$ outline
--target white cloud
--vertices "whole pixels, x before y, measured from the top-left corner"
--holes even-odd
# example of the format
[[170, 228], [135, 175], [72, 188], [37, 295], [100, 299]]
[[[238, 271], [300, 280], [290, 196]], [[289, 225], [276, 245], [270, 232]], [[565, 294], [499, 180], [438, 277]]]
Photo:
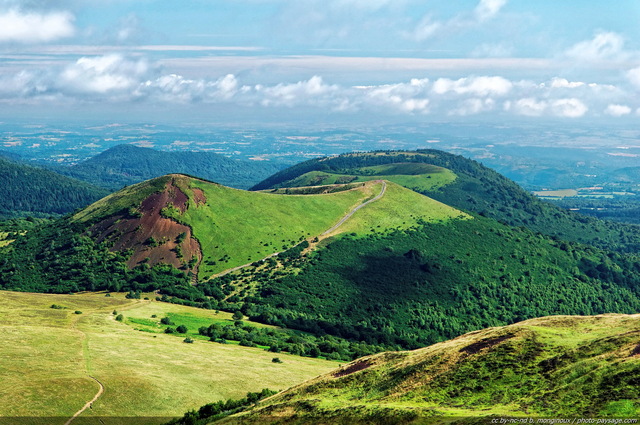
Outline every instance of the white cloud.
[[431, 14], [425, 15], [412, 30], [403, 32], [404, 36], [417, 42], [421, 42], [448, 32], [455, 32], [471, 28], [483, 23], [495, 17], [506, 4], [509, 0], [480, 0], [470, 17], [468, 13], [461, 13], [448, 20], [434, 20]]
[[449, 115], [455, 115], [464, 116], [473, 115], [493, 110], [495, 106], [495, 101], [490, 98], [483, 99], [477, 98], [472, 98], [463, 101], [456, 108], [449, 111]]
[[260, 85], [255, 86], [255, 91], [261, 98], [261, 104], [264, 106], [286, 106], [290, 107], [301, 104], [307, 104], [324, 105], [335, 102], [340, 88], [336, 85], [329, 85], [324, 83], [322, 77], [318, 76], [314, 76], [308, 80], [290, 84], [279, 84], [275, 86], [267, 87]]
[[580, 100], [575, 98], [566, 98], [564, 99], [559, 99], [552, 102], [551, 107], [554, 114], [559, 117], [573, 118], [577, 118], [581, 117], [585, 115], [589, 108]]
[[72, 36], [75, 32], [74, 21], [74, 17], [71, 13], [65, 12], [54, 12], [45, 14], [32, 12], [23, 12], [18, 9], [11, 9], [0, 13], [0, 42], [23, 43], [35, 43], [48, 42]]
[[[361, 92], [356, 94], [356, 103], [368, 107], [374, 106], [379, 108], [390, 107], [396, 111], [411, 113], [429, 113], [430, 99], [427, 98], [427, 92], [429, 85], [429, 79], [413, 79], [408, 83], [403, 83], [362, 87], [356, 87]], [[358, 96], [360, 93], [364, 96]]]
[[597, 34], [590, 40], [580, 42], [571, 47], [566, 53], [567, 56], [575, 60], [595, 62], [595, 61], [612, 60], [620, 60], [624, 59], [629, 55], [624, 50], [624, 40], [622, 36], [613, 32], [602, 32]]
[[441, 78], [435, 81], [433, 87], [433, 92], [440, 95], [451, 93], [462, 95], [471, 94], [477, 96], [503, 96], [507, 94], [511, 91], [513, 84], [508, 80], [502, 77], [496, 76], [491, 77], [485, 76], [477, 77], [461, 78], [457, 80], [453, 80], [445, 78]]
[[481, 22], [488, 20], [492, 18], [507, 4], [507, 0], [481, 0], [477, 6], [474, 11], [476, 18]]
[[627, 73], [627, 77], [630, 82], [637, 88], [640, 88], [640, 67], [629, 70]]
[[608, 115], [616, 117], [620, 117], [625, 115], [629, 115], [632, 111], [630, 107], [626, 105], [615, 104], [612, 104], [608, 105], [604, 112]]
[[133, 90], [150, 75], [151, 67], [145, 59], [131, 60], [116, 54], [103, 56], [93, 57], [82, 57], [72, 64], [65, 68], [60, 77], [61, 83], [66, 89], [73, 92], [103, 94], [111, 92], [123, 92]]
[[535, 117], [543, 115], [546, 111], [548, 107], [548, 103], [545, 101], [541, 101], [534, 98], [523, 98], [516, 101], [513, 105], [513, 109], [516, 114]]
[[586, 84], [583, 82], [571, 82], [566, 79], [557, 77], [556, 77], [552, 79], [551, 83], [551, 87], [554, 88], [576, 88], [584, 86]]

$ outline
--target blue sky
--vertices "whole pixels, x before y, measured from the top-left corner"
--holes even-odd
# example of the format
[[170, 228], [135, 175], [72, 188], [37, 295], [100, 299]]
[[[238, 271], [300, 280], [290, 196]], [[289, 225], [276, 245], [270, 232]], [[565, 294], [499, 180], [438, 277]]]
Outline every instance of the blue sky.
[[520, 121], [606, 122], [633, 123], [640, 114], [640, 1], [599, 2], [570, 0], [459, 0], [452, 2], [421, 0], [37, 0], [0, 0], [0, 120], [40, 117], [102, 119], [106, 121], [125, 119], [163, 122], [182, 118], [293, 122], [316, 117], [365, 123], [387, 120], [420, 122], [476, 119], [497, 122]]

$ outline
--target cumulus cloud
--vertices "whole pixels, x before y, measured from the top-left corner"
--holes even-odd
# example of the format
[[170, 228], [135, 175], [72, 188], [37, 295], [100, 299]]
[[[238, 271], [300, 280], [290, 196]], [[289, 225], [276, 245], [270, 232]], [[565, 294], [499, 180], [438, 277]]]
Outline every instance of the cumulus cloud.
[[433, 87], [433, 92], [440, 95], [450, 93], [454, 93], [458, 95], [462, 95], [471, 94], [477, 96], [503, 96], [509, 93], [513, 86], [512, 82], [502, 77], [496, 76], [489, 77], [487, 76], [462, 78], [457, 80], [453, 80], [446, 78], [441, 78], [435, 81]]
[[640, 67], [629, 70], [627, 73], [627, 77], [630, 82], [637, 88], [640, 88]]
[[[320, 74], [299, 81], [265, 84], [244, 82], [234, 74], [223, 75], [218, 78], [191, 78], [175, 73], [163, 73], [161, 67], [142, 58], [114, 54], [101, 56], [85, 56], [65, 66], [36, 72], [28, 71], [0, 74], [0, 102], [39, 102], [43, 104], [51, 99], [73, 102], [92, 102], [113, 103], [137, 101], [140, 106], [144, 103], [158, 105], [234, 105], [250, 110], [291, 108], [339, 113], [372, 113], [401, 115], [468, 116], [495, 111], [505, 114], [530, 117], [557, 117], [570, 119], [602, 114], [619, 117], [631, 114], [640, 105], [624, 90], [618, 87], [557, 77], [544, 81], [522, 80], [516, 82], [499, 75], [472, 76], [455, 79], [447, 78], [415, 78], [407, 81], [384, 84], [347, 86], [328, 82]], [[630, 81], [640, 76], [640, 69], [628, 72]]]
[[38, 13], [34, 12], [24, 12], [16, 8], [0, 12], [0, 42], [23, 43], [35, 43], [48, 42], [64, 38], [69, 37], [75, 34], [74, 17], [71, 13], [65, 12]]
[[575, 88], [582, 87], [586, 84], [583, 82], [571, 82], [566, 79], [557, 77], [556, 77], [551, 80], [551, 87], [554, 88]]
[[378, 107], [379, 108], [391, 107], [393, 110], [410, 113], [429, 113], [430, 100], [428, 97], [429, 79], [413, 79], [408, 83], [403, 83], [373, 86], [362, 86], [357, 88], [361, 91], [361, 99], [357, 102], [360, 104]]
[[152, 70], [148, 62], [144, 59], [132, 60], [117, 54], [95, 57], [82, 57], [72, 64], [66, 67], [60, 76], [60, 84], [69, 91], [90, 94], [104, 94], [118, 92], [126, 92], [136, 88], [148, 77]]
[[566, 98], [564, 99], [559, 99], [552, 102], [551, 107], [555, 115], [559, 117], [573, 118], [577, 118], [581, 117], [585, 115], [589, 108], [580, 100], [575, 98]]
[[625, 115], [629, 115], [632, 111], [630, 107], [626, 105], [615, 104], [612, 104], [608, 105], [604, 112], [608, 115], [615, 117], [620, 117]]
[[542, 101], [535, 98], [523, 98], [518, 100], [514, 103], [509, 103], [506, 109], [513, 109], [516, 114], [527, 116], [536, 117], [543, 115], [546, 111], [548, 107], [548, 103], [546, 101]]
[[262, 96], [261, 103], [264, 106], [286, 106], [290, 107], [300, 104], [310, 104], [321, 105], [334, 102], [339, 90], [339, 86], [325, 84], [323, 80], [320, 76], [314, 76], [308, 80], [290, 84], [279, 84], [275, 86], [267, 87], [260, 85], [255, 86], [255, 91]]
[[495, 101], [490, 98], [483, 99], [477, 98], [470, 98], [472, 99], [467, 99], [462, 102], [455, 108], [449, 111], [449, 115], [457, 115], [462, 116], [475, 115], [483, 112], [487, 112], [493, 110], [495, 106]]
[[625, 59], [629, 54], [623, 50], [625, 42], [622, 36], [613, 32], [599, 32], [592, 39], [580, 42], [576, 44], [566, 51], [566, 55], [570, 58], [576, 60], [593, 62], [607, 60], [620, 60]]

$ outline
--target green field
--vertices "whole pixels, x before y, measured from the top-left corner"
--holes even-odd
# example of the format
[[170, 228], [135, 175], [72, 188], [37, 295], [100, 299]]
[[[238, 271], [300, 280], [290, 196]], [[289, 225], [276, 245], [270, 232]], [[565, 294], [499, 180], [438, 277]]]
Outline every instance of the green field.
[[[335, 368], [337, 363], [279, 353], [282, 364], [271, 362], [274, 355], [259, 348], [240, 347], [232, 344], [219, 344], [197, 340], [192, 344], [183, 343], [184, 337], [136, 330], [135, 320], [152, 320], [152, 314], [186, 321], [193, 326], [231, 320], [231, 314], [145, 300], [128, 300], [121, 294], [110, 297], [100, 294], [60, 295], [0, 292], [0, 330], [3, 336], [0, 354], [0, 418], [20, 416], [59, 417], [45, 423], [62, 424], [97, 393], [99, 387], [88, 375], [96, 377], [105, 387], [104, 394], [81, 416], [126, 417], [151, 417], [146, 422], [141, 419], [139, 423], [161, 423], [169, 417], [181, 416], [185, 411], [213, 401], [244, 396], [249, 391], [259, 391], [263, 388], [282, 389]], [[114, 309], [124, 316], [124, 322], [115, 321]], [[58, 309], [50, 308], [54, 304], [64, 308]]]

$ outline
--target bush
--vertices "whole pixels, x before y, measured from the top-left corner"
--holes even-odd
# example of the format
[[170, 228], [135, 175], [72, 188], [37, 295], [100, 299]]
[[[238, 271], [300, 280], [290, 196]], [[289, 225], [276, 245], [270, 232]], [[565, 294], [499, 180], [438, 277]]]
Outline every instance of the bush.
[[124, 316], [122, 314], [118, 314], [115, 319], [117, 321], [123, 322], [122, 321], [124, 320]]
[[283, 363], [281, 359], [277, 357], [276, 357], [272, 359], [272, 362], [275, 363]]
[[176, 330], [174, 328], [168, 327], [164, 330], [164, 333], [168, 334], [172, 334], [176, 332]]
[[170, 325], [175, 325], [169, 317], [162, 317], [160, 321], [161, 324]]
[[53, 303], [50, 307], [50, 308], [55, 309], [64, 309], [65, 307], [60, 305], [54, 304]]
[[188, 343], [194, 343], [194, 340], [192, 338], [188, 337], [186, 337], [183, 341], [183, 342]]
[[82, 312], [82, 311], [77, 310], [73, 313], [78, 315], [83, 313]]
[[243, 319], [244, 315], [238, 310], [236, 310], [233, 315], [232, 318], [234, 321], [238, 321]]
[[179, 325], [176, 329], [177, 332], [183, 334], [184, 334], [188, 332], [188, 328], [184, 325]]

